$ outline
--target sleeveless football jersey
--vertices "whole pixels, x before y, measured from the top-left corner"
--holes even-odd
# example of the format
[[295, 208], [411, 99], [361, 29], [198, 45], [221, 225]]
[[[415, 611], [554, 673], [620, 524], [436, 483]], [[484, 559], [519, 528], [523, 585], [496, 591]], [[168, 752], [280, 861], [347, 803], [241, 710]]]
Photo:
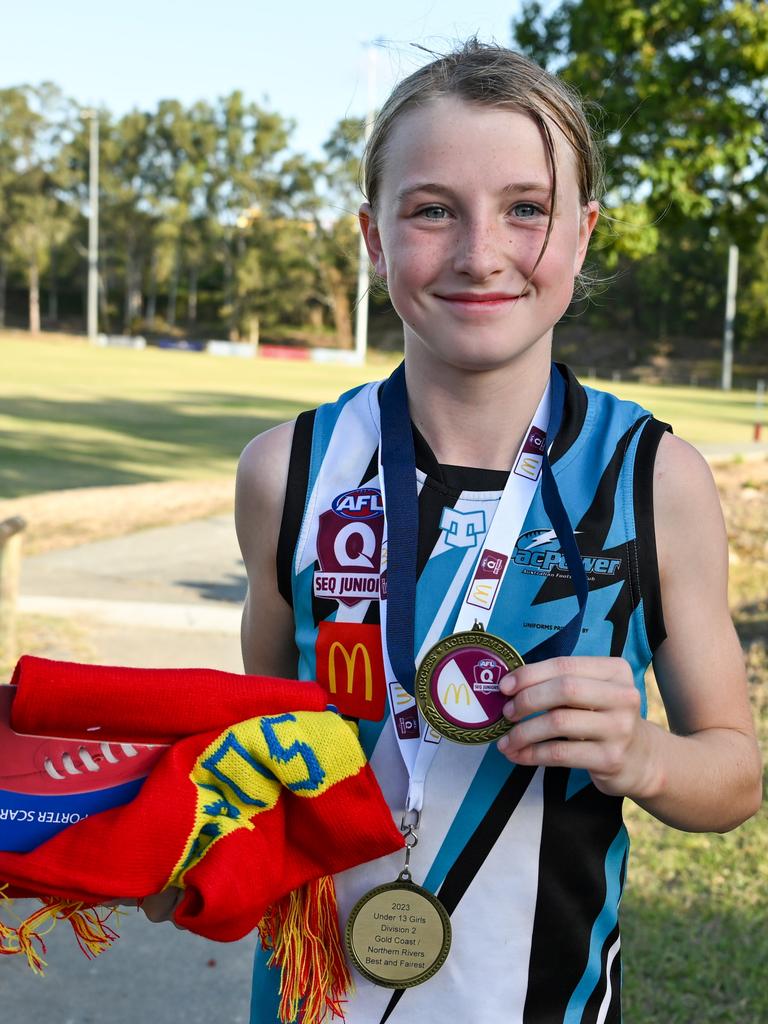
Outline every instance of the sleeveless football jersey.
[[[451, 917], [454, 941], [446, 963], [432, 979], [412, 989], [392, 991], [355, 976], [356, 987], [344, 1009], [348, 1024], [443, 1024], [446, 1019], [483, 1024], [618, 1024], [621, 1018], [618, 908], [626, 872], [628, 845], [619, 799], [600, 794], [585, 771], [510, 765], [493, 744], [465, 746], [442, 740], [427, 779], [419, 839], [410, 861], [415, 881], [438, 895]], [[378, 477], [379, 385], [370, 383], [297, 420], [278, 555], [279, 588], [294, 609], [300, 678], [321, 680], [342, 710], [360, 717], [361, 739], [395, 819], [400, 822], [408, 782], [384, 695], [385, 680], [377, 663], [379, 559], [383, 519]], [[665, 427], [638, 406], [581, 386], [564, 367], [567, 389], [564, 418], [550, 457], [590, 584], [586, 613], [574, 655], [620, 655], [630, 663], [645, 711], [644, 674], [654, 651], [664, 638], [653, 527], [652, 486], [655, 451]], [[419, 495], [419, 570], [415, 617], [416, 659], [450, 630], [508, 474], [440, 465], [414, 427]], [[530, 506], [488, 628], [523, 654], [572, 618], [578, 605], [564, 557], [542, 504], [539, 487]], [[402, 866], [402, 853], [348, 871], [336, 879], [342, 928], [354, 903], [370, 888], [394, 880]], [[259, 952], [254, 972], [252, 1024], [277, 1021], [277, 971], [268, 970]], [[459, 680], [454, 698], [463, 699]]]

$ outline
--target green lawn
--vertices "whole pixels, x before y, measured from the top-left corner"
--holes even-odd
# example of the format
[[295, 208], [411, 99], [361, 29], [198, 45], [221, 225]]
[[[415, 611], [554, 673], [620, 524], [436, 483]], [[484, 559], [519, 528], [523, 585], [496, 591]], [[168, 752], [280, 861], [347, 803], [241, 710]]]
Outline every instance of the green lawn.
[[0, 337], [0, 497], [7, 498], [66, 488], [231, 475], [241, 448], [256, 434], [363, 381], [384, 375], [392, 363], [358, 368], [269, 360], [229, 359], [202, 354], [149, 349], [142, 351], [92, 348], [83, 343], [57, 343], [11, 339]]
[[671, 424], [676, 434], [695, 444], [747, 444], [752, 441], [755, 418], [755, 393], [751, 391], [735, 390], [726, 393], [720, 390], [677, 386], [672, 387], [625, 383], [609, 383], [601, 380], [590, 382], [592, 386], [615, 393], [620, 397], [636, 402], [652, 411], [657, 418]]
[[[628, 881], [622, 904], [622, 932], [624, 1016], [627, 1024], [765, 1024], [768, 1020], [768, 875], [768, 817], [765, 810], [733, 832], [725, 834], [685, 834], [667, 827], [627, 800], [624, 811], [632, 841]], [[739, 609], [734, 607], [735, 619], [745, 648], [752, 703], [762, 749], [768, 744], [768, 655], [763, 627], [762, 640], [745, 641]], [[649, 686], [652, 718], [663, 723], [660, 700], [653, 684]], [[758, 570], [763, 584], [767, 579], [764, 562]]]
[[[380, 360], [361, 368], [272, 360], [225, 359], [202, 354], [148, 349], [144, 351], [92, 348], [82, 342], [65, 343], [0, 335], [0, 497], [8, 498], [57, 489], [161, 480], [199, 478], [232, 473], [238, 453], [253, 435], [360, 382], [385, 375], [395, 360]], [[620, 383], [614, 388], [620, 395], [642, 403], [673, 424], [677, 433], [695, 442], [746, 443], [751, 439], [754, 399], [751, 393], [652, 387]]]

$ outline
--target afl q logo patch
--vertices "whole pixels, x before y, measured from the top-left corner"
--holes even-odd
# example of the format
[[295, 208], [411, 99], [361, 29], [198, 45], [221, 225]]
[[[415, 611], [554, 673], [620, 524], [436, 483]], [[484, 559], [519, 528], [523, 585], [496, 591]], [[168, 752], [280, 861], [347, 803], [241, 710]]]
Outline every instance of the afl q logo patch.
[[380, 490], [373, 488], [357, 488], [343, 493], [334, 498], [329, 509], [322, 513], [318, 518], [317, 556], [321, 568], [314, 573], [314, 596], [338, 601], [350, 607], [364, 600], [379, 600], [380, 581], [379, 576], [384, 523], [383, 506]]

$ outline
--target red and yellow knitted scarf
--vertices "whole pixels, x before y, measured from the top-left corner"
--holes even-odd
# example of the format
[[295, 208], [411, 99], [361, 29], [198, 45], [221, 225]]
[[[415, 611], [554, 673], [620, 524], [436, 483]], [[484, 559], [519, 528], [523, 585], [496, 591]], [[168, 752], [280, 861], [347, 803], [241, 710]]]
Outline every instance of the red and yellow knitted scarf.
[[350, 724], [326, 707], [327, 694], [316, 684], [203, 670], [146, 670], [72, 664], [25, 656], [17, 665], [11, 724], [15, 732], [102, 740], [113, 742], [171, 743], [131, 802], [74, 823], [27, 853], [0, 852], [0, 880], [7, 896], [37, 896], [45, 904], [33, 918], [14, 927], [0, 922], [0, 954], [26, 953], [33, 967], [43, 966], [33, 940], [44, 920], [69, 919], [83, 945], [94, 955], [114, 937], [96, 906], [109, 899], [145, 897], [174, 885], [185, 891], [173, 917], [178, 925], [210, 939], [232, 942], [259, 926], [264, 944], [282, 970], [282, 1020], [317, 1024], [329, 1010], [341, 1015], [340, 1001], [351, 983], [339, 939], [332, 874], [397, 850], [404, 844]]

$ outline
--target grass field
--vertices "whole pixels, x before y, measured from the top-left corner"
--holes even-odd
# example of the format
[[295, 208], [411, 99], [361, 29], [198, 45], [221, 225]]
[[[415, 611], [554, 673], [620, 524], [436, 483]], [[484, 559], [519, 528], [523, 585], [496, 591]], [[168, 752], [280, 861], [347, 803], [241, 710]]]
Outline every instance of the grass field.
[[[0, 335], [0, 498], [28, 497], [26, 506], [42, 516], [44, 534], [61, 545], [89, 537], [88, 516], [102, 515], [93, 527], [96, 536], [174, 519], [173, 501], [181, 502], [187, 515], [202, 515], [231, 502], [231, 480], [237, 454], [252, 435], [365, 379], [384, 376], [392, 362], [361, 369], [271, 361], [239, 361], [184, 353], [90, 349], [86, 344], [20, 340]], [[623, 906], [625, 1017], [627, 1024], [763, 1024], [768, 1021], [768, 821], [765, 811], [730, 835], [686, 835], [664, 827], [630, 803], [626, 811], [634, 848]], [[768, 548], [766, 538], [768, 463], [733, 463], [716, 470], [731, 541], [732, 609], [747, 659], [752, 700], [764, 750], [768, 741]], [[610, 389], [649, 407], [675, 425], [676, 432], [698, 443], [747, 443], [752, 436], [753, 395], [620, 384]], [[59, 624], [32, 620], [23, 623], [23, 649], [48, 656], [88, 659], [83, 636]], [[658, 699], [651, 699], [652, 715], [662, 717]]]
[[[151, 349], [144, 351], [90, 348], [86, 343], [53, 343], [0, 337], [0, 498], [61, 489], [231, 475], [239, 452], [252, 436], [366, 379], [361, 371], [346, 367], [291, 363], [286, 361], [226, 359], [202, 354]], [[367, 379], [374, 379], [387, 369], [371, 367]]]
[[[395, 361], [379, 361], [362, 368], [268, 360], [223, 359], [203, 354], [150, 349], [143, 351], [91, 348], [84, 342], [65, 343], [26, 339], [0, 333], [0, 499], [63, 489], [231, 475], [239, 452], [253, 435], [366, 379], [384, 376]], [[653, 409], [659, 417], [673, 423], [677, 433], [697, 443], [747, 443], [752, 435], [754, 396], [747, 392], [723, 392], [682, 388], [654, 388], [622, 383], [614, 390]]]

